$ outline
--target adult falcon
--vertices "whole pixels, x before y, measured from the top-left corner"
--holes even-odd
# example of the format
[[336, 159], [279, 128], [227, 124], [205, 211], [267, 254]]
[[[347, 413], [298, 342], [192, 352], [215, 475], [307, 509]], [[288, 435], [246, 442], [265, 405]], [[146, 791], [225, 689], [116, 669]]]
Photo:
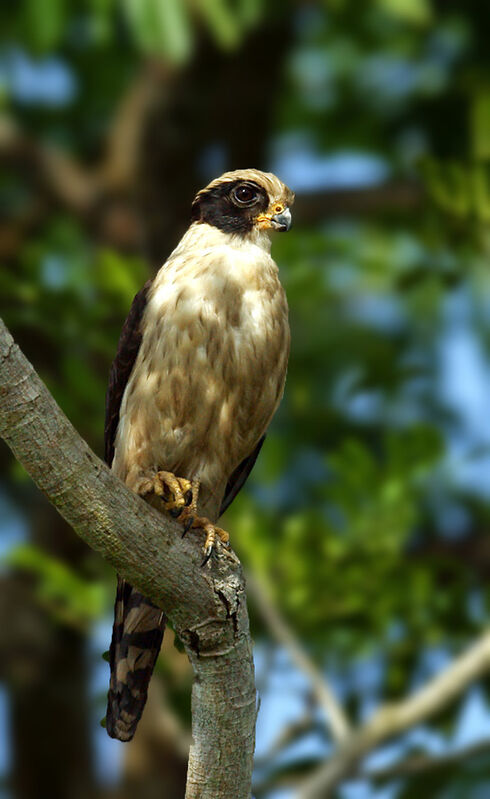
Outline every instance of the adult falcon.
[[[270, 231], [288, 231], [294, 194], [273, 174], [251, 169], [227, 172], [199, 191], [192, 205], [191, 225], [156, 277], [137, 294], [124, 325], [110, 375], [106, 407], [105, 460], [126, 485], [161, 510], [171, 512], [187, 528], [202, 528], [204, 535], [204, 564], [219, 541], [227, 547], [229, 534], [214, 524], [238, 493], [254, 465], [268, 426], [283, 395], [289, 350], [288, 305], [270, 249]], [[110, 658], [111, 673], [106, 724], [110, 736], [126, 741], [132, 738], [146, 701], [148, 685], [160, 648], [166, 620], [162, 611], [124, 580], [119, 577]]]

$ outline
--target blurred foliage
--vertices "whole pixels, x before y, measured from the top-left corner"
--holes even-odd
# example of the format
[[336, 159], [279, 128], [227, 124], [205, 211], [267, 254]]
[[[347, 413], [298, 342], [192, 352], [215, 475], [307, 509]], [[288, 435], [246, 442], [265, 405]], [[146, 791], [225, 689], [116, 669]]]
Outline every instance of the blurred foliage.
[[265, 9], [262, 0], [170, 0], [86, 0], [80, 3], [74, 3], [69, 0], [53, 0], [46, 8], [34, 0], [24, 0], [18, 13], [13, 17], [9, 14], [8, 36], [23, 42], [33, 53], [41, 54], [60, 47], [68, 36], [80, 33], [95, 46], [107, 46], [116, 38], [119, 31], [116, 21], [127, 28], [137, 47], [143, 53], [164, 57], [173, 63], [178, 64], [190, 58], [194, 47], [197, 30], [202, 24], [221, 47], [235, 48], [249, 29], [259, 21]]
[[32, 545], [21, 545], [13, 548], [4, 559], [4, 563], [12, 568], [35, 578], [37, 599], [59, 623], [87, 630], [94, 621], [100, 617], [106, 603], [105, 588], [98, 582], [89, 582], [69, 568], [66, 564]]
[[479, 795], [484, 796], [484, 792], [488, 790], [489, 757], [487, 752], [482, 751], [472, 754], [462, 762], [456, 759], [454, 763], [446, 763], [441, 767], [419, 775], [411, 779], [408, 784], [398, 794], [398, 799], [411, 799], [416, 791], [423, 796], [443, 796], [447, 799], [457, 799], [461, 797], [477, 796], [478, 785], [482, 791]]
[[[0, 292], [4, 321], [15, 328], [20, 342], [36, 331], [35, 347], [42, 352], [36, 360], [39, 372], [69, 417], [78, 422], [80, 431], [100, 448], [100, 437], [103, 426], [104, 397], [109, 365], [115, 352], [121, 321], [134, 295], [148, 277], [148, 269], [141, 258], [121, 257], [117, 252], [103, 249], [95, 252], [75, 219], [55, 214], [41, 232], [26, 243], [13, 270], [6, 268], [0, 272]], [[43, 353], [49, 353], [48, 359], [43, 358]]]
[[[345, 674], [361, 657], [375, 656], [383, 663], [382, 698], [407, 695], [426, 651], [457, 652], [488, 623], [490, 429], [483, 395], [489, 388], [490, 315], [489, 222], [490, 210], [490, 64], [487, 3], [386, 0], [267, 4], [262, 0], [128, 0], [54, 1], [48, 4], [26, 0], [13, 9], [4, 4], [0, 10], [3, 49], [0, 59], [1, 106], [15, 123], [39, 139], [95, 160], [108, 123], [125, 89], [145, 58], [158, 58], [177, 72], [194, 59], [199, 44], [236, 51], [251, 33], [279, 13], [292, 17], [292, 37], [274, 106], [274, 127], [264, 147], [273, 162], [292, 167], [305, 150], [322, 171], [325, 155], [360, 153], [379, 160], [388, 181], [419, 181], [425, 192], [417, 209], [388, 214], [389, 207], [303, 225], [272, 245], [290, 301], [293, 342], [286, 395], [249, 483], [226, 516], [233, 542], [248, 568], [260, 571], [289, 622], [319, 663]], [[120, 327], [133, 295], [149, 275], [144, 259], [94, 244], [84, 220], [54, 204], [0, 271], [1, 313], [75, 425], [101, 452], [105, 382]], [[85, 625], [101, 611], [103, 593], [56, 560], [29, 546], [12, 551], [9, 562], [37, 576], [40, 600], [66, 620]], [[464, 770], [436, 772], [429, 783], [416, 777], [404, 781], [399, 796], [465, 796], [485, 777], [477, 762]], [[16, 219], [34, 200], [30, 182], [7, 165], [0, 183], [0, 205]], [[57, 59], [58, 94], [32, 80], [32, 71], [46, 69], [49, 58]], [[446, 735], [457, 717], [457, 706], [433, 723], [433, 731]], [[345, 691], [353, 707], [360, 691], [354, 682]], [[256, 638], [268, 636], [257, 615], [253, 620]]]

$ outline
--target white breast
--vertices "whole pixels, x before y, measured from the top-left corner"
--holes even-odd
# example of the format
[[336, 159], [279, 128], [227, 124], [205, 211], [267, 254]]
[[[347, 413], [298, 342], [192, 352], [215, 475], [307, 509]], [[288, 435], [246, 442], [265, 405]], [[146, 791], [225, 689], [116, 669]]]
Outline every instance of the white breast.
[[121, 407], [114, 467], [130, 486], [142, 475], [156, 469], [170, 470], [181, 476], [196, 477], [210, 487], [223, 484], [240, 461], [250, 453], [268, 425], [282, 395], [289, 347], [286, 299], [265, 239], [246, 242], [203, 224], [193, 225], [154, 281], [143, 320], [143, 341]]

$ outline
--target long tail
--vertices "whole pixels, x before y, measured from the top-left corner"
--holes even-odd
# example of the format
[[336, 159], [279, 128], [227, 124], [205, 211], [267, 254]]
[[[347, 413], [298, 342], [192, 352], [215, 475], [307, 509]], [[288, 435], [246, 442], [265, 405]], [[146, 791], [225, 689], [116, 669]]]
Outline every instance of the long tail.
[[161, 647], [166, 621], [165, 613], [119, 576], [115, 605], [115, 614], [112, 638], [110, 649], [110, 668], [111, 672], [106, 721], [107, 731], [111, 737], [128, 742], [133, 736], [146, 702], [149, 682]]

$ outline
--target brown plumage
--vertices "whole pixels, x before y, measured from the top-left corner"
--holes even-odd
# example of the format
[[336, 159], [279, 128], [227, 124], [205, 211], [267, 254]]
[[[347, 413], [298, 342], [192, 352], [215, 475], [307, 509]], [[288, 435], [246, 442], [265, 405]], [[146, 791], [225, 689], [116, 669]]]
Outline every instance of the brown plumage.
[[[192, 495], [192, 513], [185, 507], [181, 515], [207, 531], [208, 558], [214, 543], [214, 529], [225, 542], [227, 534], [212, 525], [233, 500], [253, 467], [268, 426], [283, 394], [289, 348], [288, 306], [270, 250], [270, 230], [288, 230], [293, 193], [273, 175], [255, 170], [240, 170], [222, 175], [197, 194], [192, 207], [192, 224], [155, 278], [136, 296], [124, 326], [110, 376], [106, 412], [106, 460], [130, 488], [164, 510], [173, 504], [161, 500], [162, 493], [168, 501], [170, 484], [177, 513]], [[132, 737], [146, 701], [148, 683], [158, 654], [165, 625], [164, 612], [119, 578], [110, 656], [111, 675], [106, 726], [110, 735], [127, 741]], [[179, 478], [179, 485], [173, 483], [173, 474]]]

